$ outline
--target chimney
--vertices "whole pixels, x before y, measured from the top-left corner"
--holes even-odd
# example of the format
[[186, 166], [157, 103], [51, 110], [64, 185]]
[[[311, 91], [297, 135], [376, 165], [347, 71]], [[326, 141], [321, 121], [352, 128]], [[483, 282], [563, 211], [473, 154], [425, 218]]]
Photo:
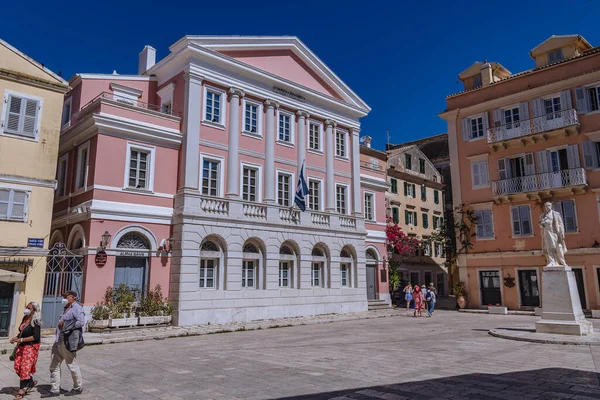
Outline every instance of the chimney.
[[153, 66], [156, 62], [156, 50], [152, 46], [146, 45], [143, 50], [139, 53], [138, 74], [141, 75]]
[[490, 63], [486, 61], [484, 61], [484, 63], [481, 67], [482, 86], [487, 86], [494, 82], [493, 80], [492, 67]]
[[364, 136], [364, 143], [367, 148], [371, 148], [371, 145], [372, 137], [368, 136]]

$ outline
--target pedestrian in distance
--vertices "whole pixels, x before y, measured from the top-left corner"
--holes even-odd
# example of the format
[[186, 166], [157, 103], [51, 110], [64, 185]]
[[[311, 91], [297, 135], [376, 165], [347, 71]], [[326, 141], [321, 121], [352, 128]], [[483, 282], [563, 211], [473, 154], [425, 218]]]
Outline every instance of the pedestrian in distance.
[[417, 285], [415, 285], [413, 295], [413, 299], [415, 307], [413, 315], [413, 317], [422, 317], [423, 299], [421, 291], [421, 288]]
[[74, 395], [81, 394], [83, 390], [82, 385], [81, 371], [76, 358], [76, 352], [84, 347], [83, 336], [83, 328], [85, 324], [85, 313], [83, 308], [77, 301], [77, 293], [73, 291], [66, 291], [63, 295], [63, 299], [64, 311], [58, 323], [56, 333], [56, 339], [52, 349], [51, 356], [50, 370], [51, 392], [46, 397], [55, 397], [60, 396], [61, 365], [64, 360], [73, 378], [73, 389], [67, 395]]
[[410, 282], [409, 281], [403, 290], [405, 298], [406, 304], [406, 310], [409, 311], [410, 309], [410, 304], [413, 299], [413, 288]]
[[19, 327], [19, 335], [10, 339], [10, 343], [16, 344], [14, 356], [14, 369], [20, 379], [20, 387], [13, 400], [20, 400], [37, 384], [32, 375], [36, 373], [36, 366], [40, 349], [41, 335], [41, 317], [39, 304], [35, 302], [30, 302], [26, 307], [24, 311], [24, 316]]
[[426, 299], [428, 315], [430, 317], [432, 316], [434, 309], [436, 300], [436, 296], [435, 291], [430, 288], [427, 288], [426, 293]]

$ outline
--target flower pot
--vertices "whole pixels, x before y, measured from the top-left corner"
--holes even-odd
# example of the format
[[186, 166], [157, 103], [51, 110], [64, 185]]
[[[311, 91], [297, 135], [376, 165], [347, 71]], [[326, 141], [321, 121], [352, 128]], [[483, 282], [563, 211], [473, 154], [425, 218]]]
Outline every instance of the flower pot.
[[90, 320], [88, 323], [88, 328], [91, 329], [104, 329], [109, 327], [109, 324], [110, 320], [108, 319], [104, 320]]
[[138, 318], [136, 317], [130, 317], [128, 318], [111, 318], [109, 324], [109, 326], [114, 328], [117, 327], [123, 327], [136, 326], [138, 323]]
[[150, 325], [159, 324], [163, 322], [163, 317], [161, 316], [141, 316], [138, 321], [139, 325]]
[[460, 309], [464, 309], [466, 306], [467, 302], [465, 297], [464, 296], [460, 296], [457, 298], [457, 302]]

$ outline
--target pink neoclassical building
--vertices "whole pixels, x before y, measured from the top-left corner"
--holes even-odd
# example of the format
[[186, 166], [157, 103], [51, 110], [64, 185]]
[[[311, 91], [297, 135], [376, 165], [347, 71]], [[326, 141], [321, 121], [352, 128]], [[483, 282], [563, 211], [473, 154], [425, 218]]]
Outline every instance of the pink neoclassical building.
[[[384, 196], [363, 190], [365, 179], [372, 186], [386, 178], [363, 176], [360, 159], [359, 120], [369, 112], [369, 107], [296, 37], [221, 37], [187, 36], [170, 46], [170, 54], [156, 63], [156, 51], [148, 45], [140, 54], [138, 75], [78, 74], [69, 81], [72, 89], [65, 102], [51, 243], [63, 242], [72, 252], [84, 255], [81, 284], [82, 300], [87, 307], [99, 301], [106, 287], [122, 283], [141, 289], [161, 283], [175, 307], [174, 322], [180, 325], [211, 323], [367, 310], [368, 298], [388, 300], [387, 286], [377, 283], [386, 277], [380, 272], [367, 279], [365, 260], [383, 269], [383, 244], [379, 233], [377, 243], [366, 249], [365, 240], [381, 227], [373, 221], [364, 221], [364, 206], [375, 207], [379, 212], [368, 216], [385, 224], [384, 205], [374, 205]], [[309, 191], [305, 213], [292, 205], [302, 165]], [[368, 279], [373, 279], [377, 290], [367, 296]], [[96, 255], [104, 249], [106, 261]]]

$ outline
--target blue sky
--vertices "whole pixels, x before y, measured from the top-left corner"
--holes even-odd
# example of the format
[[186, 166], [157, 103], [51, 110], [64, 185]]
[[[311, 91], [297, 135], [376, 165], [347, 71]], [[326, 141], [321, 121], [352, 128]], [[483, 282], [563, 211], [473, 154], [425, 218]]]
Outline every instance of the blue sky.
[[137, 57], [144, 45], [149, 44], [157, 49], [159, 59], [167, 55], [169, 45], [186, 34], [209, 35], [296, 35], [360, 96], [371, 106], [372, 112], [362, 120], [362, 133], [374, 137], [373, 147], [384, 148], [388, 129], [392, 144], [446, 132], [446, 125], [436, 114], [445, 109], [445, 96], [463, 89], [456, 76], [476, 60], [498, 61], [514, 73], [534, 67], [528, 51], [553, 34], [581, 34], [593, 45], [600, 45], [600, 0], [507, 0], [502, 2], [442, 1], [406, 1], [306, 0], [301, 2], [253, 1], [213, 1], [181, 0], [170, 2], [150, 0], [105, 0], [97, 4], [68, 0], [58, 2], [33, 0], [8, 2], [3, 7], [3, 20], [0, 26], [0, 37], [67, 79], [77, 72], [111, 73], [114, 69], [123, 74], [137, 72]]

